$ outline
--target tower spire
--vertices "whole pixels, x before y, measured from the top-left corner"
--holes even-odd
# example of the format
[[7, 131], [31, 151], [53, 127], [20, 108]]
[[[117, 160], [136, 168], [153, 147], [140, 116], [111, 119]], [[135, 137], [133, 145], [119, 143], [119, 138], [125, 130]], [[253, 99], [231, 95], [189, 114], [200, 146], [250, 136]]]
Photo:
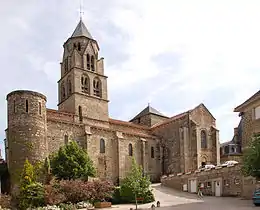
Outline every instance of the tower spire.
[[83, 4], [82, 0], [80, 0], [80, 20], [82, 20], [82, 17], [84, 13], [82, 8], [82, 4]]

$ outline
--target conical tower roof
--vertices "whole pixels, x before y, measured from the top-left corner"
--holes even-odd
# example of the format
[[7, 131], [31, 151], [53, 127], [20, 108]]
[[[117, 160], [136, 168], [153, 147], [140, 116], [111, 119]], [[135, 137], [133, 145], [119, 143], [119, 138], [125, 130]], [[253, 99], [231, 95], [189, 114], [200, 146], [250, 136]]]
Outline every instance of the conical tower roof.
[[94, 39], [93, 38], [86, 27], [82, 20], [80, 20], [80, 22], [78, 24], [71, 37], [78, 37], [82, 36], [86, 37], [90, 39]]

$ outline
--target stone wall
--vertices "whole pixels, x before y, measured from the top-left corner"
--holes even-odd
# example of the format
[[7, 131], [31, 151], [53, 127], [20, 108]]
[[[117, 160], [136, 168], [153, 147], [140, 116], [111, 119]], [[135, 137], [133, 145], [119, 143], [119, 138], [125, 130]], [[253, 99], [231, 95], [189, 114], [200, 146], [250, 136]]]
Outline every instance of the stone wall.
[[203, 194], [206, 195], [214, 196], [214, 187], [215, 181], [220, 181], [221, 189], [221, 196], [240, 196], [244, 198], [251, 199], [253, 193], [257, 186], [254, 178], [250, 177], [244, 177], [241, 171], [241, 164], [231, 166], [223, 167], [216, 167], [216, 169], [211, 169], [198, 170], [193, 172], [189, 172], [185, 174], [171, 174], [167, 176], [162, 176], [161, 181], [162, 185], [167, 186], [173, 188], [177, 190], [183, 190], [183, 185], [188, 185], [188, 190], [190, 193], [191, 187], [190, 180], [196, 180], [196, 185], [200, 184], [204, 184]]
[[[91, 121], [92, 126], [85, 124], [76, 123], [75, 120], [69, 121], [73, 118], [73, 114], [58, 112], [54, 110], [48, 110], [48, 134], [47, 136], [49, 148], [49, 154], [56, 151], [65, 144], [65, 136], [68, 136], [68, 140], [75, 140], [81, 146], [86, 149], [96, 168], [97, 169], [98, 177], [102, 179], [108, 179], [116, 183], [125, 177], [130, 170], [132, 161], [132, 156], [129, 156], [129, 144], [131, 143], [133, 147], [133, 155], [138, 163], [144, 168], [145, 172], [150, 176], [152, 181], [156, 181], [160, 180], [161, 170], [160, 153], [157, 149], [158, 141], [155, 136], [149, 135], [149, 130], [145, 127], [131, 123], [114, 120], [110, 120], [110, 124], [98, 122], [94, 127], [95, 121]], [[100, 153], [100, 140], [104, 138], [105, 144], [105, 153]], [[151, 151], [152, 146], [154, 151], [154, 157], [152, 157]]]

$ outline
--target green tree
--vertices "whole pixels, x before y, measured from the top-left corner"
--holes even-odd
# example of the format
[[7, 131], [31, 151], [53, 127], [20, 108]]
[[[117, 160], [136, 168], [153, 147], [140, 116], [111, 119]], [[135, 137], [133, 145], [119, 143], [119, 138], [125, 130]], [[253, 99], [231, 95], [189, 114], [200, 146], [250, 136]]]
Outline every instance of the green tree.
[[87, 153], [80, 147], [78, 145], [75, 141], [71, 141], [70, 143], [60, 148], [57, 153], [54, 153], [54, 154], [50, 156], [50, 160], [51, 170], [52, 174], [57, 177], [57, 179], [61, 180], [62, 179], [68, 180], [81, 178], [83, 179], [87, 179], [87, 177], [94, 177], [96, 172], [92, 161], [89, 157]]
[[[120, 195], [122, 198], [124, 203], [125, 202], [131, 202], [135, 201], [137, 208], [137, 198], [143, 198], [145, 203], [154, 201], [154, 198], [152, 193], [150, 187], [151, 182], [149, 177], [143, 174], [143, 170], [142, 167], [137, 164], [135, 159], [133, 157], [132, 161], [132, 165], [131, 170], [127, 176], [122, 182], [120, 189]], [[150, 197], [148, 199], [147, 195], [148, 196]]]
[[44, 189], [42, 184], [38, 182], [36, 182], [37, 178], [37, 173], [39, 173], [34, 171], [37, 170], [38, 166], [34, 168], [34, 167], [26, 158], [24, 165], [21, 175], [20, 186], [19, 203], [19, 209], [26, 209], [30, 207], [35, 207], [40, 206], [44, 204]]
[[252, 176], [258, 178], [256, 179], [260, 179], [260, 135], [258, 134], [256, 135], [254, 135], [249, 144], [249, 146], [243, 153], [243, 163], [242, 170], [245, 176]]
[[34, 167], [33, 166], [28, 160], [27, 158], [24, 163], [24, 166], [21, 174], [20, 187], [21, 188], [23, 188], [32, 183], [35, 181]]

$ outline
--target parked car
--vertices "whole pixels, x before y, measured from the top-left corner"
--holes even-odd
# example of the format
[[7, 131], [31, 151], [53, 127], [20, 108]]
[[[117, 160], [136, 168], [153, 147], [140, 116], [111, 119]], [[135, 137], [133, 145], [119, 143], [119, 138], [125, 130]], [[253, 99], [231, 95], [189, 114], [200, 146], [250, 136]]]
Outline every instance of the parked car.
[[223, 164], [220, 166], [225, 166], [238, 164], [238, 162], [233, 160], [228, 160], [230, 161], [227, 161]]
[[205, 165], [205, 169], [210, 169], [215, 168], [215, 165], [211, 164], [207, 165]]
[[259, 189], [255, 190], [255, 192], [253, 194], [253, 198], [252, 199], [255, 206], [260, 206], [260, 189]]

